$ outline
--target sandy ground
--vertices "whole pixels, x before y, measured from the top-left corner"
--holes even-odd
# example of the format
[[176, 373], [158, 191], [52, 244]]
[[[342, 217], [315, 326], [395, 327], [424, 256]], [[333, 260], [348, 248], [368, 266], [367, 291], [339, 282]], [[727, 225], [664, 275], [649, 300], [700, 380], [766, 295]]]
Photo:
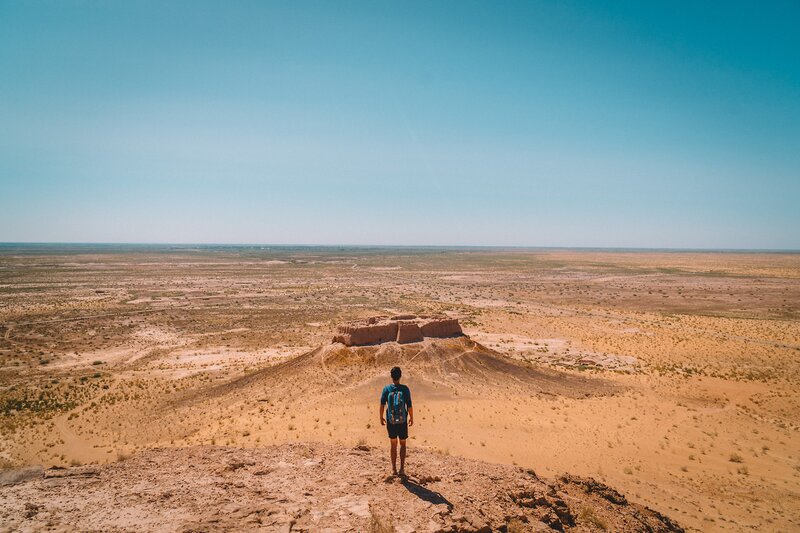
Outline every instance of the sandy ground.
[[[384, 430], [378, 424], [377, 397], [392, 363], [403, 366], [414, 396], [417, 418], [409, 444], [451, 455], [530, 468], [551, 479], [565, 473], [596, 478], [625, 493], [628, 499], [662, 512], [690, 530], [800, 529], [800, 363], [800, 255], [786, 254], [573, 252], [569, 251], [257, 250], [217, 250], [87, 254], [5, 253], [0, 256], [0, 460], [7, 466], [105, 464], [155, 446], [180, 447], [211, 444], [248, 447], [309, 441], [385, 446]], [[399, 311], [447, 313], [460, 319], [469, 339], [343, 351], [328, 345], [336, 323], [373, 314]]]

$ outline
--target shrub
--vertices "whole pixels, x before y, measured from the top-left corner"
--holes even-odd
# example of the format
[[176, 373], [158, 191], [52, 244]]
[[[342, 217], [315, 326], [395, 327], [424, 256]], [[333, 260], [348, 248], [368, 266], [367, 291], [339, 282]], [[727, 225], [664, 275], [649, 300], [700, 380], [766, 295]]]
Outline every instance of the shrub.
[[385, 521], [380, 517], [376, 515], [373, 509], [370, 509], [370, 524], [369, 529], [370, 533], [395, 533], [396, 530], [392, 524]]
[[506, 533], [525, 533], [526, 530], [524, 524], [520, 520], [515, 518], [510, 521], [506, 526]]
[[593, 509], [589, 507], [583, 507], [579, 514], [579, 520], [589, 523], [602, 530], [607, 530], [608, 526], [606, 522], [595, 514]]

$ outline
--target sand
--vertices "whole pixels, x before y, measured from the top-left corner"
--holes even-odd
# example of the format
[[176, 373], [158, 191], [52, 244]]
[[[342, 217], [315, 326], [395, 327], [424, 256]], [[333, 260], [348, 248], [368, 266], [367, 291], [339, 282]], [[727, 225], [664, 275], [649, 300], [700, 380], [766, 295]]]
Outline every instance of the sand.
[[[523, 467], [553, 479], [564, 473], [593, 477], [688, 528], [707, 531], [752, 529], [789, 530], [800, 528], [800, 394], [800, 254], [776, 254], [552, 251], [298, 250], [221, 249], [217, 250], [72, 254], [4, 252], [0, 257], [0, 423], [0, 461], [5, 466], [107, 464], [148, 448], [217, 445], [252, 448], [302, 441], [385, 447], [384, 429], [378, 425], [377, 398], [391, 364], [400, 363], [414, 395], [416, 419], [409, 446], [447, 455]], [[459, 318], [469, 339], [338, 352], [329, 345], [336, 325], [347, 320], [398, 312], [442, 313]]]

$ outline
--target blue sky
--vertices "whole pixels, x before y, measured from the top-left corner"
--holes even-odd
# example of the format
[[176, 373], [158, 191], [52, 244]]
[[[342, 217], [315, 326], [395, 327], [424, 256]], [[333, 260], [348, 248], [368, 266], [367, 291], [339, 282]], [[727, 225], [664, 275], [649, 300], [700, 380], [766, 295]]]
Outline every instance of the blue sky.
[[0, 241], [493, 245], [800, 249], [800, 2], [284, 2], [30, 2], [0, 0]]

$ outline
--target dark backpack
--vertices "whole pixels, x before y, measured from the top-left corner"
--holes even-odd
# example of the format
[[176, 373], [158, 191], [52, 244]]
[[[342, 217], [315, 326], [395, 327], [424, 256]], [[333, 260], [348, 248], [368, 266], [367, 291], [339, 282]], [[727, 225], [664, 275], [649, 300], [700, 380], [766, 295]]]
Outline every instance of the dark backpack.
[[387, 407], [386, 418], [388, 423], [393, 424], [402, 424], [406, 422], [407, 412], [405, 396], [403, 390], [399, 387], [395, 387], [388, 393], [387, 400]]

